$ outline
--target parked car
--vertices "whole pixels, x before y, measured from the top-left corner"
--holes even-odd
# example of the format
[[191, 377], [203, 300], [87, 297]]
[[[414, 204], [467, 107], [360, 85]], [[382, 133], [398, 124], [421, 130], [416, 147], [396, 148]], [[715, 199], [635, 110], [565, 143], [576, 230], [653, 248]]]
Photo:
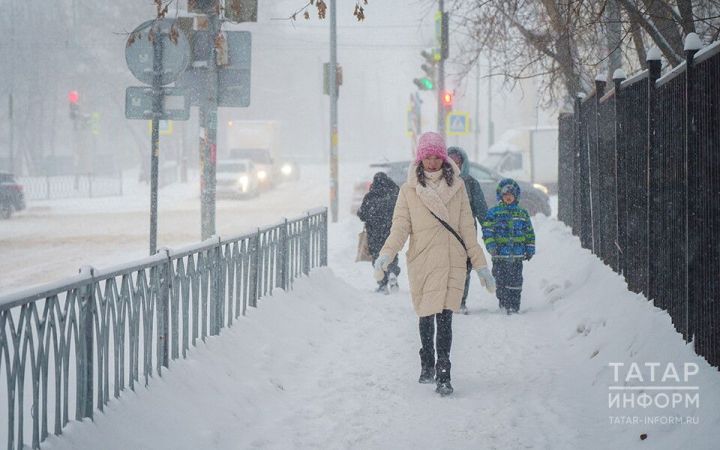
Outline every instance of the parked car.
[[[529, 182], [517, 181], [522, 191], [521, 203], [531, 216], [540, 213], [549, 216], [551, 212], [549, 197], [541, 190], [533, 187]], [[505, 177], [500, 174], [474, 162], [470, 162], [469, 174], [480, 182], [487, 204], [491, 206], [496, 204], [496, 188], [499, 181]], [[379, 171], [385, 172], [400, 187], [406, 180], [410, 161], [375, 163], [369, 166], [373, 174]], [[364, 196], [368, 191], [371, 183], [372, 175], [368, 175], [367, 180], [362, 180], [355, 183], [351, 211], [354, 215], [360, 206]]]
[[26, 208], [23, 189], [22, 185], [16, 182], [13, 174], [5, 172], [0, 172], [0, 219], [9, 219], [13, 212], [22, 210]]
[[258, 171], [253, 161], [246, 159], [229, 159], [227, 160], [218, 160], [216, 167], [216, 194], [220, 197], [252, 197], [258, 195], [259, 189]]

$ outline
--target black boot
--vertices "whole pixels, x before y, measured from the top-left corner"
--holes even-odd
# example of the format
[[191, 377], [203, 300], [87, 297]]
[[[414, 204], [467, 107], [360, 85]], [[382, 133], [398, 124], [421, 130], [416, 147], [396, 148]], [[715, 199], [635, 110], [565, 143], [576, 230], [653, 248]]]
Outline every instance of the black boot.
[[435, 372], [435, 358], [434, 351], [425, 351], [422, 349], [420, 349], [421, 368], [421, 372], [420, 376], [418, 380], [419, 383], [428, 384], [434, 382]]
[[429, 384], [434, 382], [435, 373], [435, 369], [432, 367], [427, 367], [423, 366], [421, 369], [421, 373], [419, 377], [418, 382], [422, 384]]
[[449, 395], [453, 392], [453, 388], [451, 384], [450, 373], [450, 369], [451, 365], [449, 360], [445, 359], [438, 359], [436, 367], [436, 392], [443, 396]]

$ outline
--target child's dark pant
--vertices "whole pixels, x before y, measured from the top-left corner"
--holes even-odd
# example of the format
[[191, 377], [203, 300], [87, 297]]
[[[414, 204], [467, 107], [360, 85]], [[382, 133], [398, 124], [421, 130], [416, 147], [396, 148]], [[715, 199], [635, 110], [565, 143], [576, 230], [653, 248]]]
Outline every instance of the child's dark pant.
[[492, 272], [496, 282], [496, 294], [501, 308], [505, 308], [516, 312], [519, 310], [523, 280], [522, 271], [523, 267], [523, 263], [521, 259], [498, 259], [493, 259], [493, 267]]

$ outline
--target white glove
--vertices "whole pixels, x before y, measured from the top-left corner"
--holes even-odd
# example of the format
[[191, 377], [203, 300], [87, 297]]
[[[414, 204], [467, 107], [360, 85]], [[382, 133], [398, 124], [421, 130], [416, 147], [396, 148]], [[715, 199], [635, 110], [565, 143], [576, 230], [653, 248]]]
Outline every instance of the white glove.
[[385, 278], [385, 272], [390, 262], [390, 258], [386, 255], [380, 255], [376, 260], [374, 266], [374, 278], [379, 282]]
[[490, 293], [494, 293], [496, 289], [496, 285], [494, 277], [490, 271], [486, 266], [482, 268], [476, 270], [476, 271], [479, 278], [480, 282]]
[[385, 271], [390, 262], [390, 259], [388, 255], [379, 255], [374, 264], [374, 269], [377, 271]]

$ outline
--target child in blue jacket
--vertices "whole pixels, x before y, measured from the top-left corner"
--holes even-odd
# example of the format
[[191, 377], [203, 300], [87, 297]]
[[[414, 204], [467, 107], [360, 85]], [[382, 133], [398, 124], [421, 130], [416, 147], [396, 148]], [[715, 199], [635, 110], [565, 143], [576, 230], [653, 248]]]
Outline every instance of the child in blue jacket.
[[493, 263], [492, 271], [496, 281], [496, 294], [501, 308], [505, 309], [508, 315], [519, 311], [523, 279], [522, 275], [523, 261], [531, 259], [535, 253], [535, 233], [528, 212], [519, 206], [518, 202], [521, 192], [517, 183], [511, 179], [504, 179], [499, 182], [496, 192], [498, 204], [489, 210], [482, 225], [483, 237], [487, 250], [492, 257]]

